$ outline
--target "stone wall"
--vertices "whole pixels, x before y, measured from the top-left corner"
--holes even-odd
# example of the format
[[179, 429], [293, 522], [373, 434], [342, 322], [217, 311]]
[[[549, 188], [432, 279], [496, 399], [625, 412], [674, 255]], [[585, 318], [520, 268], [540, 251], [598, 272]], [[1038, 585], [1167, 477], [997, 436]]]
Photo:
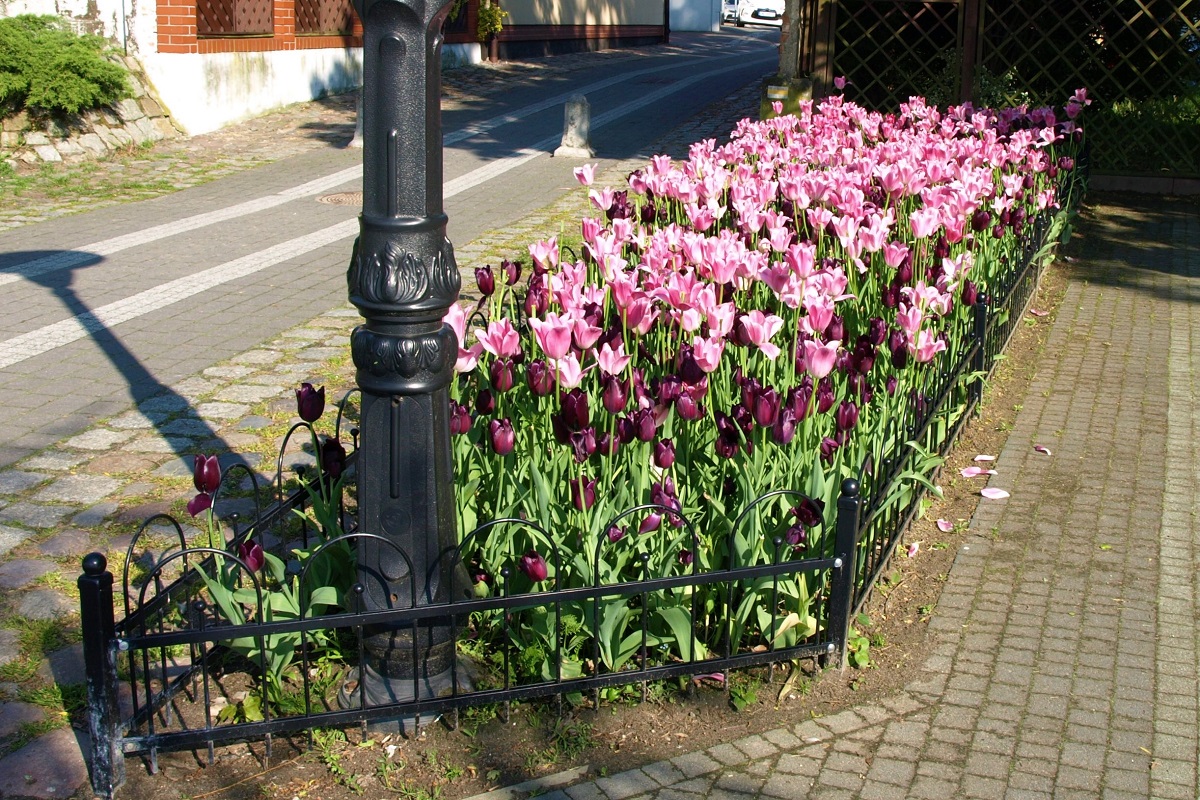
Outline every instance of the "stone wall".
[[75, 161], [102, 157], [115, 150], [180, 135], [167, 112], [149, 89], [140, 65], [133, 57], [116, 56], [112, 59], [126, 66], [132, 95], [114, 106], [63, 117], [36, 118], [25, 110], [0, 121], [0, 158], [13, 165], [65, 161]]

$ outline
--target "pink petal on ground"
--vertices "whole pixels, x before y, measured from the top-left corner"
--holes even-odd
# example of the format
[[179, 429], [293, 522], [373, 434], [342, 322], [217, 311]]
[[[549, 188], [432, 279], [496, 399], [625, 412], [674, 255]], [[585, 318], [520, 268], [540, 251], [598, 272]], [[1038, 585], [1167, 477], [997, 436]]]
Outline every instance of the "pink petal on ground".
[[973, 460], [977, 462], [990, 462], [996, 460], [996, 456], [990, 455], [982, 454], [975, 456]]
[[918, 554], [920, 546], [922, 542], [920, 541], [915, 541], [909, 545], [907, 549], [906, 554], [908, 558], [914, 558]]
[[1034, 308], [1030, 308], [1029, 311], [1030, 314], [1035, 317], [1042, 317], [1047, 316], [1049, 312], [1042, 311]]
[[977, 477], [983, 475], [995, 475], [999, 473], [993, 469], [986, 469], [981, 467], [971, 466], [961, 470], [962, 477], [967, 478]]
[[987, 487], [980, 490], [980, 493], [983, 497], [991, 499], [1004, 499], [1010, 497], [1010, 494], [1006, 491], [1002, 489], [990, 487]]
[[1051, 457], [1052, 453], [1047, 447], [1040, 445], [1035, 445], [1034, 448], [1035, 451], [1046, 455]]
[[945, 519], [937, 519], [936, 524], [939, 530], [945, 533], [951, 532], [955, 524]]

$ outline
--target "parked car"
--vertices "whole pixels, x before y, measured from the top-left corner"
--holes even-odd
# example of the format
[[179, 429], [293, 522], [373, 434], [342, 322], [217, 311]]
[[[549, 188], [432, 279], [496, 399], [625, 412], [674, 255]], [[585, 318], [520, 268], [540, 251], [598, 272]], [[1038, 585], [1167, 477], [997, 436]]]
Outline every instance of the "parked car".
[[723, 0], [722, 4], [721, 23], [730, 22], [736, 22], [738, 9], [739, 0]]
[[738, 0], [734, 20], [736, 25], [740, 27], [746, 24], [760, 24], [781, 27], [784, 10], [784, 0]]

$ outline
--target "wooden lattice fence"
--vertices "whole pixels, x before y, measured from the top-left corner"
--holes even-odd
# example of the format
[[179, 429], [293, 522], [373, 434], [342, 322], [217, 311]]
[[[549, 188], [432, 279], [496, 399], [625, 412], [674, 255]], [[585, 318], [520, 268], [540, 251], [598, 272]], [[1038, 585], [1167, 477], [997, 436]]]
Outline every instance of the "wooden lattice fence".
[[1095, 171], [1110, 173], [1200, 176], [1200, 0], [858, 0], [805, 0], [801, 4], [801, 70], [813, 75], [817, 94], [831, 92], [834, 76], [847, 77], [849, 97], [874, 109], [893, 108], [917, 93], [942, 104], [969, 99], [981, 104], [1060, 103], [1077, 88], [1086, 87], [1095, 102], [1087, 118]]

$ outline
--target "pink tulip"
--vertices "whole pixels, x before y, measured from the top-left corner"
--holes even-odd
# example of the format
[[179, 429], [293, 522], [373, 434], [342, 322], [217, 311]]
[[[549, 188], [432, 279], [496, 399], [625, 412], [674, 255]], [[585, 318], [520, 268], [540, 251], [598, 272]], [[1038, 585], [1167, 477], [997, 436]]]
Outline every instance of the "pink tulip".
[[709, 374], [713, 373], [719, 366], [725, 344], [725, 340], [717, 335], [706, 339], [698, 337], [693, 339], [693, 358], [702, 371]]
[[918, 362], [925, 363], [932, 361], [936, 354], [947, 349], [946, 343], [928, 330], [922, 330], [918, 333], [917, 340], [909, 342], [909, 351]]
[[810, 340], [804, 342], [804, 350], [805, 360], [809, 374], [818, 380], [827, 376], [834, 368], [841, 342], [837, 340], [826, 343]]
[[547, 357], [552, 360], [560, 359], [567, 355], [571, 347], [572, 339], [572, 325], [571, 321], [554, 312], [547, 312], [545, 320], [530, 319], [529, 323], [533, 329], [536, 340]]
[[583, 372], [579, 360], [573, 352], [560, 359], [555, 359], [550, 362], [553, 369], [560, 389], [569, 390], [577, 388], [582, 382]]
[[594, 180], [596, 164], [586, 164], [574, 169], [574, 175], [581, 185], [585, 187], [591, 186]]
[[769, 341], [782, 327], [783, 319], [774, 315], [769, 315], [757, 310], [752, 310], [744, 315], [739, 322], [749, 343], [759, 348], [767, 358], [774, 360], [780, 353], [780, 349]]
[[499, 358], [511, 358], [521, 354], [520, 338], [519, 334], [506, 317], [497, 321], [490, 323], [486, 331], [478, 329], [474, 331], [475, 338], [482, 346], [485, 351]]
[[631, 360], [631, 356], [625, 355], [624, 344], [618, 344], [615, 349], [606, 341], [598, 351], [593, 352], [601, 372], [608, 375], [618, 375], [623, 372]]

